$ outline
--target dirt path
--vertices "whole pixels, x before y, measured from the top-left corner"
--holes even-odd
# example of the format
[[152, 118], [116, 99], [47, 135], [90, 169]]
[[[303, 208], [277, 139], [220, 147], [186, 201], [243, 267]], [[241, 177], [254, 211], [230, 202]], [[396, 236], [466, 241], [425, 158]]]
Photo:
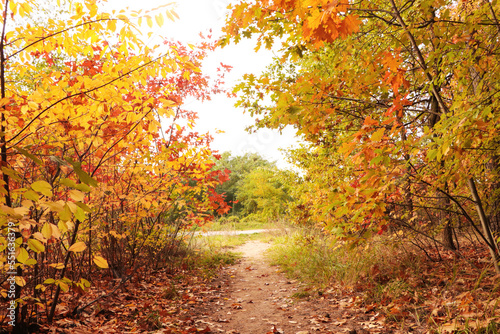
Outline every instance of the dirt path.
[[208, 298], [203, 315], [196, 317], [199, 327], [208, 326], [211, 333], [256, 334], [276, 333], [295, 334], [330, 333], [391, 333], [392, 331], [383, 330], [381, 326], [377, 326], [373, 315], [352, 311], [354, 297], [337, 295], [335, 291], [326, 291], [320, 296], [316, 294], [315, 298], [299, 299], [291, 297], [296, 293], [304, 291], [304, 287], [296, 281], [287, 279], [284, 275], [278, 272], [276, 267], [271, 267], [264, 261], [263, 254], [270, 245], [257, 241], [252, 241], [234, 250], [243, 254], [243, 259], [236, 265], [224, 269], [217, 283], [218, 293]]

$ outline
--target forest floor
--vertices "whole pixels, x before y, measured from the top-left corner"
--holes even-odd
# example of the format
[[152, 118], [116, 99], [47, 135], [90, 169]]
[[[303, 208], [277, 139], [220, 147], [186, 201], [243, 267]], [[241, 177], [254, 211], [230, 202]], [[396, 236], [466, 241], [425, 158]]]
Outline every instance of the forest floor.
[[223, 269], [214, 283], [216, 287], [211, 293], [210, 298], [204, 298], [208, 302], [196, 310], [192, 320], [209, 327], [213, 333], [254, 334], [279, 333], [293, 334], [324, 333], [402, 333], [405, 332], [387, 325], [383, 316], [373, 311], [358, 307], [358, 297], [353, 293], [342, 293], [341, 290], [332, 288], [319, 294], [311, 295], [303, 284], [295, 280], [290, 280], [275, 267], [269, 266], [262, 255], [271, 244], [258, 241], [250, 241], [233, 250], [242, 254], [242, 259], [236, 265]]
[[[500, 319], [498, 276], [486, 275], [487, 271], [478, 267], [486, 256], [484, 251], [468, 251], [468, 260], [445, 266], [453, 260], [438, 262], [425, 262], [417, 275], [405, 270], [400, 273], [406, 275], [407, 288], [397, 294], [381, 295], [380, 300], [367, 298], [367, 293], [384, 287], [373, 283], [389, 275], [385, 269], [371, 270], [369, 278], [349, 286], [331, 282], [325, 287], [315, 287], [286, 276], [278, 266], [271, 266], [265, 255], [272, 239], [264, 234], [233, 236], [224, 241], [219, 240], [220, 236], [210, 236], [213, 248], [207, 248], [212, 262], [203, 265], [186, 257], [182, 265], [134, 273], [126, 285], [106, 274], [95, 278], [89, 291], [83, 295], [65, 294], [56, 308], [56, 316], [52, 324], [48, 325], [42, 313], [30, 330], [31, 333], [147, 333], [186, 334], [190, 333], [265, 334], [271, 333], [294, 334], [338, 333], [360, 334], [375, 333], [486, 333], [475, 329]], [[448, 270], [454, 270], [453, 279], [447, 279], [451, 275]], [[241, 257], [233, 265], [235, 254]], [[0, 333], [7, 333], [4, 328], [0, 325]], [[487, 333], [499, 333], [495, 328]], [[469, 331], [458, 330], [467, 326]], [[227, 246], [220, 248], [219, 242]], [[75, 309], [81, 310], [75, 315]]]
[[[159, 271], [154, 275], [133, 280], [120, 288], [118, 292], [107, 298], [101, 299], [76, 317], [71, 314], [76, 304], [84, 305], [87, 301], [64, 298], [57, 307], [58, 315], [52, 325], [45, 324], [29, 332], [36, 333], [69, 333], [73, 334], [94, 333], [209, 333], [256, 334], [279, 333], [286, 334], [345, 333], [355, 334], [376, 333], [408, 333], [408, 327], [404, 330], [396, 323], [388, 325], [384, 316], [372, 309], [363, 307], [359, 294], [349, 290], [332, 287], [322, 292], [310, 290], [305, 284], [289, 279], [274, 266], [270, 266], [263, 255], [272, 244], [256, 240], [250, 240], [230, 251], [242, 255], [235, 265], [227, 265], [220, 268], [215, 278], [194, 273], [188, 270], [172, 273]], [[95, 291], [114, 290], [115, 281], [101, 281]], [[96, 294], [91, 291], [86, 298], [95, 298]], [[424, 332], [416, 328], [410, 328], [413, 333]]]

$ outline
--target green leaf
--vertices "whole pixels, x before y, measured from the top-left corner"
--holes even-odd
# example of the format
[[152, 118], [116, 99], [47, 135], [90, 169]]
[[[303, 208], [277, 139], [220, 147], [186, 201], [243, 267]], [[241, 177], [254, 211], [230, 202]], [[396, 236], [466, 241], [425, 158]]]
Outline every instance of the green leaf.
[[438, 150], [434, 149], [435, 150], [429, 150], [427, 153], [427, 159], [430, 160], [434, 160], [436, 157], [438, 153]]
[[38, 263], [37, 262], [35, 259], [29, 258], [30, 259], [26, 260], [24, 264], [30, 266], [32, 266]]
[[57, 225], [61, 233], [66, 233], [68, 231], [68, 227], [66, 223], [64, 221], [60, 220]]
[[55, 282], [55, 280], [51, 278], [47, 279], [42, 283], [47, 284], [54, 284]]
[[88, 280], [81, 278], [80, 280], [81, 284], [85, 287], [90, 287], [91, 285], [91, 284]]
[[384, 160], [384, 156], [380, 155], [378, 156], [377, 156], [370, 161], [370, 164], [375, 165], [376, 165], [383, 160]]
[[56, 285], [58, 285], [61, 289], [63, 292], [67, 292], [69, 289], [69, 285], [62, 281], [57, 280], [59, 281], [56, 281]]
[[48, 197], [51, 197], [52, 195], [52, 189], [51, 185], [48, 182], [41, 180], [33, 183], [31, 186], [32, 189]]
[[74, 213], [76, 219], [80, 221], [84, 221], [86, 217], [85, 215], [85, 211], [82, 208], [78, 207], [76, 211]]

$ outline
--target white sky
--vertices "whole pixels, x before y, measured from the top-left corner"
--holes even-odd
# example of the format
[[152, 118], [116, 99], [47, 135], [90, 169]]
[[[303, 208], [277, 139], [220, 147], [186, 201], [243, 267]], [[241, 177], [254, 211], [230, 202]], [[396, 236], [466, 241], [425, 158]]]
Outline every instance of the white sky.
[[[289, 166], [283, 161], [283, 157], [277, 148], [286, 148], [297, 143], [292, 129], [286, 129], [281, 136], [277, 131], [262, 129], [252, 135], [244, 131], [246, 127], [253, 124], [253, 119], [248, 115], [243, 113], [243, 109], [233, 107], [236, 99], [230, 99], [222, 95], [213, 96], [212, 100], [201, 103], [197, 101], [187, 102], [186, 108], [197, 112], [199, 117], [195, 130], [203, 133], [210, 132], [214, 138], [212, 148], [222, 152], [231, 151], [233, 155], [241, 155], [247, 152], [257, 152], [267, 159], [277, 161], [279, 167], [284, 168]], [[227, 6], [232, 0], [177, 0], [175, 10], [180, 18], [175, 23], [165, 19], [166, 24], [159, 30], [155, 30], [155, 37], [161, 36], [188, 43], [198, 42], [200, 32], [207, 34], [210, 28], [214, 37], [220, 36], [220, 30], [223, 25]], [[260, 73], [271, 60], [272, 52], [265, 50], [261, 50], [256, 54], [253, 49], [255, 45], [252, 41], [245, 40], [236, 45], [232, 44], [209, 55], [202, 69], [205, 74], [215, 77], [215, 70], [221, 62], [234, 68], [225, 78], [228, 88], [233, 87], [245, 73]], [[154, 8], [169, 2], [156, 0], [108, 0], [109, 10], [128, 7], [133, 10]], [[217, 129], [224, 131], [224, 133], [216, 134]]]

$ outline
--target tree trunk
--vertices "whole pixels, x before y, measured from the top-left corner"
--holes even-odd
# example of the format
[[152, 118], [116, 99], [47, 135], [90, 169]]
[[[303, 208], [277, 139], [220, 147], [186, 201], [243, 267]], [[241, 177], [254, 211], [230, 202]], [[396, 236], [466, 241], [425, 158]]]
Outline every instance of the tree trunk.
[[468, 181], [470, 190], [475, 202], [476, 208], [478, 212], [483, 230], [483, 234], [484, 233], [488, 241], [488, 246], [496, 273], [500, 275], [500, 271], [499, 262], [500, 262], [499, 249], [497, 244], [493, 237], [487, 216], [485, 215], [481, 200], [477, 191], [474, 180], [471, 177]]
[[457, 249], [455, 245], [454, 239], [453, 226], [452, 226], [450, 221], [448, 219], [442, 231], [442, 242], [445, 248], [452, 250], [456, 250]]

